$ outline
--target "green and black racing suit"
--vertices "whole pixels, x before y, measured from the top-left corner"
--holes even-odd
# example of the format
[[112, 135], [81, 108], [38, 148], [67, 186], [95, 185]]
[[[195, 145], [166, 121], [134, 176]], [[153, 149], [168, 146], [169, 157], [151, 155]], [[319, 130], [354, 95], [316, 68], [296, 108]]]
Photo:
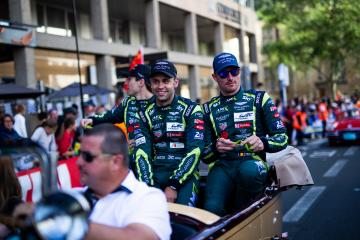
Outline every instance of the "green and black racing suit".
[[151, 101], [141, 116], [145, 126], [142, 130], [144, 137], [142, 140], [137, 139], [135, 148], [136, 162], [136, 172], [140, 180], [164, 190], [167, 186], [175, 189], [178, 193], [176, 202], [184, 205], [195, 206], [197, 196], [199, 180], [198, 166], [200, 157], [204, 144], [204, 125], [203, 112], [200, 106], [188, 99], [179, 96], [175, 96], [171, 104], [164, 107], [157, 106], [155, 100]]
[[[269, 95], [267, 93], [253, 90], [244, 91], [241, 87], [239, 92], [232, 97], [218, 96], [213, 98], [208, 102], [204, 104], [205, 119], [206, 127], [206, 144], [202, 156], [202, 160], [206, 163], [213, 164], [208, 176], [204, 208], [219, 215], [224, 215], [226, 212], [226, 206], [230, 199], [236, 199], [235, 208], [239, 204], [261, 192], [264, 188], [267, 176], [266, 152], [276, 152], [286, 148], [288, 138], [286, 134], [286, 130], [279, 116], [277, 109]], [[254, 153], [247, 145], [241, 146], [240, 142], [253, 135], [259, 136], [264, 146], [264, 151]], [[235, 142], [239, 144], [234, 150], [224, 153], [219, 153], [216, 149], [216, 140], [221, 137]], [[231, 192], [236, 192], [236, 196], [230, 196]]]
[[[144, 136], [141, 133], [141, 125], [144, 124], [140, 120], [139, 114], [140, 110], [144, 110], [149, 102], [154, 99], [154, 95], [152, 98], [144, 100], [138, 100], [133, 96], [129, 96], [124, 98], [120, 104], [116, 107], [102, 114], [90, 117], [93, 121], [93, 126], [103, 123], [110, 123], [114, 124], [121, 123], [125, 123], [126, 128], [126, 132], [129, 140], [135, 140]], [[129, 153], [131, 166], [134, 162], [134, 157], [132, 153], [132, 149], [131, 148]]]

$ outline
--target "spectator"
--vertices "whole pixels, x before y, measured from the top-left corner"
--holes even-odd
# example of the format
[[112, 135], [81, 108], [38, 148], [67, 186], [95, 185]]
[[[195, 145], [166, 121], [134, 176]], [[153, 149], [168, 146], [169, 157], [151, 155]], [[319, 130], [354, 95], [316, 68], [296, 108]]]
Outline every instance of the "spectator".
[[54, 133], [55, 133], [57, 126], [57, 122], [51, 119], [48, 119], [44, 122], [37, 128], [35, 130], [30, 139], [37, 143], [49, 152], [56, 151], [57, 149], [57, 145], [56, 145]]
[[15, 110], [16, 114], [14, 117], [14, 121], [15, 121], [14, 125], [14, 129], [21, 137], [26, 138], [28, 137], [27, 133], [25, 115], [25, 106], [22, 104], [18, 104], [15, 106]]
[[296, 131], [296, 135], [297, 145], [299, 146], [304, 145], [304, 140], [303, 142], [304, 136], [304, 131], [307, 125], [306, 121], [307, 117], [306, 110], [305, 112], [305, 108], [300, 105], [299, 104], [296, 108], [296, 112], [293, 117], [293, 127]]
[[63, 127], [64, 127], [64, 131], [61, 138], [57, 138], [56, 141], [58, 148], [60, 158], [66, 158], [70, 157], [74, 154], [73, 147], [74, 140], [75, 136], [75, 131], [76, 127], [75, 122], [75, 118], [73, 117], [68, 117], [64, 120]]
[[0, 127], [0, 142], [3, 143], [12, 142], [21, 139], [21, 136], [15, 131], [13, 127], [14, 125], [14, 121], [13, 117], [9, 114], [5, 114], [3, 118], [3, 122], [1, 126]]
[[91, 117], [95, 115], [95, 112], [96, 106], [92, 100], [90, 100], [84, 103], [84, 112], [85, 118], [87, 118]]
[[58, 111], [54, 108], [49, 110], [47, 115], [47, 119], [49, 119], [53, 121], [57, 122], [58, 118]]
[[[21, 187], [15, 172], [12, 160], [9, 156], [1, 156], [0, 159], [0, 215], [11, 217], [15, 208], [18, 204], [22, 202], [21, 200], [22, 196]], [[0, 238], [2, 239], [11, 234], [11, 232], [15, 230], [11, 228], [0, 223]]]

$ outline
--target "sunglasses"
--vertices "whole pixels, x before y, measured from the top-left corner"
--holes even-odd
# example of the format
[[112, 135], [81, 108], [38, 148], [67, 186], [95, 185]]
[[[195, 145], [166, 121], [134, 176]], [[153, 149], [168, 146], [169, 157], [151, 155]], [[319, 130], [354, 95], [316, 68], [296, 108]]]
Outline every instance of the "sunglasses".
[[230, 70], [227, 70], [225, 69], [219, 72], [218, 75], [219, 76], [222, 78], [227, 78], [227, 77], [229, 73], [233, 76], [238, 76], [240, 72], [240, 68], [234, 68]]
[[111, 156], [112, 154], [105, 153], [101, 153], [97, 155], [94, 155], [89, 152], [85, 151], [81, 151], [80, 149], [79, 154], [82, 157], [86, 163], [89, 163], [94, 162], [92, 161], [98, 157], [103, 156], [105, 155], [106, 156]]

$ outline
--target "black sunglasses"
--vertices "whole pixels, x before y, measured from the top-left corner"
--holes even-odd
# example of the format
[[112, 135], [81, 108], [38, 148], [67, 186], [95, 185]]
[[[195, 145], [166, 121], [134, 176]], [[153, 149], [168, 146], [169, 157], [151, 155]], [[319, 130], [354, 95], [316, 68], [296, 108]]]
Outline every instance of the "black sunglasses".
[[240, 68], [234, 68], [230, 70], [223, 69], [225, 70], [220, 71], [218, 74], [221, 78], [227, 78], [227, 77], [229, 73], [233, 76], [238, 76], [240, 72]]
[[85, 151], [81, 151], [80, 149], [79, 154], [84, 160], [85, 162], [90, 163], [96, 158], [102, 155], [104, 155], [111, 156], [112, 154], [105, 153], [101, 153], [97, 155], [94, 155], [89, 152]]

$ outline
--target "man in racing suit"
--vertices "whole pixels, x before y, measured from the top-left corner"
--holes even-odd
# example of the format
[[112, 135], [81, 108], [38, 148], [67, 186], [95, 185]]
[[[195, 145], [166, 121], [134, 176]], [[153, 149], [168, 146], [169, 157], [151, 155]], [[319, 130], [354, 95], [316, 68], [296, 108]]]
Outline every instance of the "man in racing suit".
[[203, 112], [200, 106], [191, 100], [175, 95], [175, 89], [178, 85], [179, 81], [175, 67], [171, 62], [164, 60], [159, 60], [152, 65], [150, 80], [152, 90], [156, 97], [148, 105], [144, 112], [141, 116], [147, 127], [141, 129], [145, 138], [136, 140], [135, 155], [136, 153], [136, 168], [137, 174], [140, 180], [164, 190], [168, 202], [174, 202], [190, 206], [194, 206], [197, 198], [199, 174], [198, 171], [199, 158], [204, 144], [204, 125]]
[[229, 212], [229, 205], [237, 209], [243, 204], [263, 191], [267, 178], [268, 167], [266, 163], [265, 152], [276, 152], [286, 148], [287, 144], [286, 130], [280, 118], [275, 105], [267, 93], [253, 90], [244, 90], [240, 85], [240, 68], [234, 55], [227, 53], [221, 53], [214, 57], [213, 66], [214, 70], [213, 79], [218, 83], [221, 94], [204, 104], [206, 128], [206, 144], [202, 156], [204, 163], [213, 164], [208, 176], [204, 207], [205, 209], [222, 216]]
[[139, 117], [138, 113], [140, 109], [145, 109], [145, 107], [153, 96], [151, 92], [149, 84], [150, 69], [149, 65], [139, 64], [131, 71], [130, 70], [130, 75], [127, 81], [129, 88], [128, 92], [129, 96], [123, 99], [120, 105], [100, 115], [96, 115], [92, 117], [85, 119], [80, 120], [82, 126], [92, 125], [94, 126], [103, 123], [114, 123], [112, 124], [124, 123], [126, 128], [126, 134], [129, 141], [130, 151], [130, 161], [132, 168], [134, 161], [134, 157], [131, 153], [133, 142], [137, 139], [142, 137], [140, 125], [142, 124]]

